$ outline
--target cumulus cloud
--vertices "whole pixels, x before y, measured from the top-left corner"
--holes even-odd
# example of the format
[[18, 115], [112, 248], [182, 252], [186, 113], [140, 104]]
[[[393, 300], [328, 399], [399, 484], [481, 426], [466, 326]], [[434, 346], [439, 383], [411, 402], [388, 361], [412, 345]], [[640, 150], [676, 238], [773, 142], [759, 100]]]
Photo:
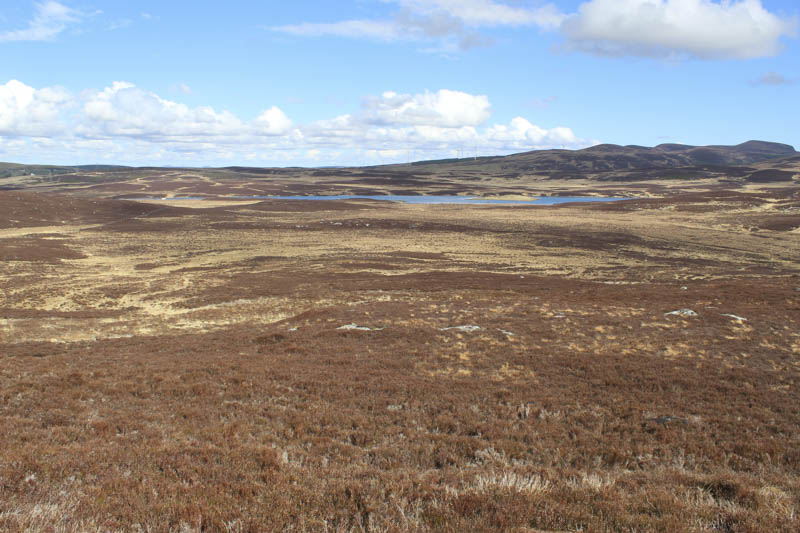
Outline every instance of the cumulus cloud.
[[780, 37], [795, 35], [796, 20], [781, 18], [765, 9], [760, 0], [738, 0], [717, 2], [710, 0], [591, 0], [580, 5], [578, 12], [565, 19], [562, 28], [568, 47], [596, 54], [613, 56], [630, 55], [658, 57], [689, 56], [709, 59], [722, 58], [745, 59], [776, 55], [780, 49]]
[[450, 157], [455, 151], [493, 154], [561, 146], [577, 148], [591, 144], [564, 127], [545, 129], [521, 117], [514, 118], [510, 123], [487, 125], [491, 115], [491, 104], [487, 96], [446, 89], [410, 94], [389, 91], [364, 99], [360, 108], [351, 113], [297, 125], [277, 106], [269, 107], [250, 120], [207, 106], [192, 107], [165, 98], [127, 82], [118, 81], [100, 90], [88, 90], [76, 95], [57, 88], [36, 89], [13, 79], [0, 87], [0, 137], [5, 137], [4, 149], [13, 159], [14, 153], [57, 154], [72, 161], [112, 160], [137, 164], [179, 163], [199, 166], [225, 160], [257, 161], [272, 164], [334, 161], [353, 164], [370, 157], [390, 159], [401, 153], [404, 160], [411, 152], [418, 158]]
[[548, 130], [532, 124], [527, 119], [520, 117], [513, 118], [509, 125], [495, 125], [487, 131], [486, 137], [493, 144], [497, 146], [520, 148], [533, 147], [572, 147], [586, 142], [576, 137], [572, 130], [566, 127], [556, 127]]
[[83, 122], [77, 132], [86, 137], [129, 137], [180, 142], [195, 142], [199, 140], [229, 137], [245, 137], [249, 135], [279, 135], [286, 132], [291, 126], [291, 120], [278, 108], [273, 106], [248, 123], [227, 111], [217, 111], [208, 106], [191, 108], [183, 104], [162, 98], [156, 94], [139, 88], [128, 82], [115, 82], [101, 91], [86, 91], [83, 96]]
[[258, 129], [259, 132], [270, 135], [279, 135], [288, 132], [292, 126], [292, 122], [282, 110], [274, 106], [265, 111], [255, 119], [254, 123]]
[[590, 0], [582, 2], [574, 14], [563, 13], [551, 3], [535, 8], [489, 0], [384, 0], [399, 7], [387, 20], [349, 20], [326, 23], [305, 23], [271, 28], [276, 31], [303, 36], [332, 36], [369, 39], [387, 42], [408, 41], [437, 42], [438, 46], [426, 49], [449, 52], [493, 44], [493, 38], [481, 30], [496, 27], [531, 27], [558, 32], [565, 38], [564, 48], [607, 56], [692, 57], [707, 59], [746, 59], [776, 55], [780, 51], [782, 38], [796, 36], [797, 22], [795, 18], [783, 18], [767, 10], [760, 0]]
[[342, 115], [331, 119], [321, 120], [300, 128], [304, 142], [322, 147], [365, 147], [375, 154], [387, 154], [399, 149], [404, 155], [410, 151], [430, 157], [448, 157], [452, 151], [476, 150], [493, 154], [553, 147], [582, 148], [592, 143], [575, 135], [571, 129], [564, 127], [545, 129], [521, 117], [514, 118], [510, 123], [484, 126], [491, 114], [491, 105], [487, 96], [449, 90], [441, 90], [434, 92], [427, 91], [417, 94], [399, 94], [391, 91], [365, 99], [362, 108], [358, 113]]
[[63, 125], [60, 119], [62, 113], [69, 108], [71, 97], [65, 90], [58, 88], [50, 88], [36, 89], [16, 80], [11, 80], [0, 86], [0, 135], [9, 136], [35, 136], [42, 135], [47, 136], [61, 129]]
[[81, 132], [85, 135], [124, 136], [158, 138], [209, 137], [240, 134], [244, 127], [242, 121], [227, 111], [218, 112], [207, 106], [194, 108], [162, 98], [151, 92], [140, 89], [131, 83], [123, 82], [115, 82], [101, 91], [91, 91], [84, 94], [85, 101], [83, 108], [85, 119]]
[[385, 92], [379, 97], [366, 98], [365, 105], [368, 122], [380, 124], [408, 124], [449, 127], [476, 126], [487, 120], [491, 113], [491, 106], [486, 95], [473, 95], [463, 92], [443, 89], [434, 93], [429, 91], [415, 95]]
[[56, 1], [47, 1], [35, 3], [35, 14], [32, 20], [28, 23], [28, 27], [24, 29], [0, 32], [0, 42], [19, 41], [44, 41], [52, 39], [66, 29], [69, 25], [78, 21], [81, 16], [78, 12]]

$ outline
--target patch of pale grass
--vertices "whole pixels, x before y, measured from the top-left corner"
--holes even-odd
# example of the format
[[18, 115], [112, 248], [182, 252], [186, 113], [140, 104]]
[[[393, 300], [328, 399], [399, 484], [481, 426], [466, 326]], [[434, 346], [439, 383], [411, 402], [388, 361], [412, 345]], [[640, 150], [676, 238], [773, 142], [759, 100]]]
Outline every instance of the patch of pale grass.
[[579, 478], [578, 476], [572, 477], [567, 480], [567, 485], [574, 489], [588, 489], [597, 492], [604, 490], [613, 486], [617, 481], [608, 475], [602, 476], [596, 473], [588, 473], [582, 472]]
[[20, 506], [12, 511], [0, 512], [0, 523], [4, 527], [9, 527], [11, 531], [39, 532], [44, 531], [55, 533], [88, 533], [101, 531], [100, 526], [93, 521], [79, 520], [74, 519], [78, 504], [77, 499], [67, 497], [54, 501], [44, 502], [26, 506]]
[[509, 489], [516, 492], [525, 493], [536, 493], [545, 492], [550, 489], [551, 485], [549, 481], [537, 475], [521, 475], [512, 471], [499, 474], [477, 476], [473, 484], [473, 488], [478, 492], [487, 492], [498, 489]]
[[505, 471], [500, 473], [480, 474], [476, 476], [473, 480], [460, 489], [450, 486], [445, 487], [445, 491], [448, 496], [455, 498], [462, 494], [471, 493], [487, 493], [500, 490], [510, 490], [517, 493], [533, 494], [547, 492], [551, 487], [551, 482], [541, 476], [534, 474], [529, 475], [525, 474], [519, 474], [513, 471]]
[[786, 519], [792, 521], [797, 520], [797, 513], [793, 504], [792, 498], [780, 488], [773, 486], [763, 486], [757, 493], [757, 497], [760, 505], [768, 509], [773, 513]]

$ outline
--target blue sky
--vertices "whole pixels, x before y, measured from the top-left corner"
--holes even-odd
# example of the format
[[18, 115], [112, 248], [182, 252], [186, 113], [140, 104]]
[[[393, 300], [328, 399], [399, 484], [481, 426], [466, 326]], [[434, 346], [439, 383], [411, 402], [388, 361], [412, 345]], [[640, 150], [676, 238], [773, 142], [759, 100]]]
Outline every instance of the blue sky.
[[752, 138], [800, 145], [800, 43], [798, 39], [800, 6], [795, 0], [384, 0], [264, 2], [231, 0], [225, 4], [193, 1], [13, 0], [0, 3], [0, 161], [71, 164], [103, 162], [138, 165], [252, 165], [305, 166], [370, 164], [453, 156], [501, 154], [555, 147], [580, 148], [601, 142], [648, 145], [672, 142], [695, 144], [735, 144]]

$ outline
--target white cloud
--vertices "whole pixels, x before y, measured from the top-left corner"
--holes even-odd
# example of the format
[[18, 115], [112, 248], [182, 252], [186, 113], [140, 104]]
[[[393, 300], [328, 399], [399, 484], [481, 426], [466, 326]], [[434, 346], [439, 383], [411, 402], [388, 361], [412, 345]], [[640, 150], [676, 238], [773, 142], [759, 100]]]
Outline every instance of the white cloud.
[[200, 137], [210, 137], [241, 134], [245, 124], [231, 113], [224, 111], [219, 113], [207, 106], [194, 108], [190, 108], [186, 105], [163, 99], [155, 94], [138, 88], [132, 84], [124, 82], [116, 82], [102, 91], [89, 92], [84, 95], [85, 101], [83, 108], [85, 120], [81, 133], [87, 136], [122, 136], [179, 140], [185, 138], [191, 140]]
[[716, 58], [745, 59], [775, 55], [780, 50], [780, 37], [794, 35], [797, 21], [783, 19], [765, 9], [760, 0], [724, 0], [720, 2], [709, 0], [591, 0], [580, 5], [578, 12], [565, 20], [562, 27], [569, 47], [592, 53], [611, 56], [632, 55], [657, 57], [690, 56], [709, 59]]
[[165, 98], [127, 82], [115, 82], [101, 90], [88, 90], [76, 96], [57, 88], [36, 89], [13, 79], [0, 87], [0, 136], [6, 137], [3, 148], [11, 159], [21, 154], [34, 154], [34, 160], [87, 162], [105, 159], [131, 164], [183, 164], [201, 166], [225, 160], [249, 161], [264, 164], [324, 164], [335, 160], [340, 164], [357, 164], [370, 153], [372, 157], [408, 159], [411, 152], [419, 159], [449, 157], [453, 150], [496, 154], [550, 147], [583, 147], [592, 143], [579, 138], [568, 128], [545, 129], [519, 117], [506, 124], [485, 125], [490, 118], [491, 104], [487, 96], [445, 89], [414, 94], [401, 94], [391, 91], [364, 99], [362, 107], [349, 114], [297, 125], [277, 106], [268, 107], [251, 121], [207, 106], [192, 107]]
[[355, 38], [367, 38], [384, 41], [393, 41], [408, 38], [403, 34], [401, 26], [392, 21], [351, 20], [331, 23], [305, 23], [281, 26], [272, 28], [273, 30], [295, 35], [316, 37], [329, 35], [333, 36]]
[[424, 125], [420, 125], [410, 129], [399, 130], [394, 134], [397, 139], [410, 147], [422, 149], [436, 147], [444, 149], [451, 145], [462, 145], [466, 143], [471, 143], [480, 140], [481, 136], [476, 128], [468, 126], [463, 126], [459, 128], [450, 128]]
[[580, 4], [576, 13], [564, 14], [552, 2], [537, 8], [520, 7], [520, 2], [503, 3], [491, 0], [383, 0], [400, 8], [390, 18], [381, 20], [349, 20], [327, 23], [305, 23], [271, 28], [276, 31], [302, 36], [331, 36], [368, 39], [386, 42], [410, 41], [438, 43], [426, 51], [451, 52], [493, 44], [493, 39], [479, 30], [495, 27], [530, 27], [560, 32], [566, 39], [565, 48], [606, 56], [693, 57], [708, 59], [745, 59], [777, 55], [781, 47], [780, 38], [796, 36], [797, 22], [796, 18], [783, 18], [767, 10], [760, 0], [588, 0]]
[[286, 133], [291, 129], [292, 123], [285, 113], [277, 107], [273, 106], [257, 117], [254, 122], [259, 131], [265, 134], [272, 135], [278, 135]]
[[27, 28], [18, 30], [8, 31], [0, 33], [0, 42], [17, 41], [44, 41], [52, 39], [67, 28], [69, 24], [77, 22], [80, 17], [78, 12], [56, 1], [48, 1], [35, 4], [37, 9], [34, 17], [29, 23]]
[[176, 142], [196, 142], [204, 140], [226, 138], [245, 138], [252, 135], [279, 135], [287, 132], [291, 126], [291, 121], [279, 108], [272, 106], [249, 124], [228, 111], [217, 111], [209, 106], [191, 108], [183, 104], [164, 99], [154, 93], [139, 88], [128, 82], [115, 82], [101, 91], [89, 91], [84, 94], [84, 121], [78, 131], [85, 137], [127, 137]]
[[527, 119], [520, 117], [513, 118], [509, 125], [496, 125], [488, 130], [486, 136], [490, 143], [506, 149], [510, 148], [551, 147], [573, 147], [586, 144], [586, 141], [577, 138], [570, 128], [564, 127], [556, 127], [548, 130], [532, 124]]
[[60, 119], [61, 113], [69, 107], [71, 97], [65, 90], [58, 88], [46, 88], [37, 90], [16, 80], [10, 80], [4, 85], [0, 85], [0, 135], [10, 136], [37, 135], [49, 135], [61, 129], [62, 125]]
[[527, 8], [515, 7], [488, 0], [395, 0], [398, 4], [413, 11], [431, 15], [443, 13], [462, 21], [466, 24], [473, 27], [506, 25], [511, 26], [521, 26], [528, 25], [554, 29], [558, 27], [565, 17], [552, 3], [538, 8]]
[[368, 98], [365, 102], [368, 122], [380, 124], [407, 124], [448, 127], [475, 126], [487, 120], [491, 113], [491, 108], [487, 95], [473, 95], [463, 92], [443, 89], [434, 93], [427, 91], [421, 94], [414, 95], [385, 92], [379, 97]]
[[509, 124], [496, 124], [489, 127], [479, 127], [489, 119], [491, 107], [488, 97], [450, 90], [412, 94], [399, 94], [391, 91], [365, 99], [360, 113], [343, 115], [331, 119], [321, 120], [300, 128], [303, 143], [326, 148], [339, 147], [347, 149], [365, 148], [373, 154], [391, 154], [393, 150], [407, 154], [410, 150], [424, 157], [445, 157], [453, 150], [476, 150], [492, 154], [555, 147], [580, 148], [593, 143], [579, 138], [569, 128], [561, 127], [546, 129], [535, 125], [521, 117], [514, 118]]
[[400, 8], [388, 20], [349, 20], [327, 23], [306, 23], [273, 27], [272, 30], [300, 36], [332, 36], [352, 38], [364, 38], [386, 42], [407, 41], [438, 41], [440, 45], [432, 50], [443, 51], [463, 50], [493, 44], [492, 39], [477, 32], [477, 28], [501, 26], [531, 26], [549, 29], [556, 29], [565, 17], [553, 4], [531, 9], [511, 6], [489, 0], [383, 0], [396, 5]]
[[378, 150], [377, 153], [381, 158], [397, 159], [406, 156], [407, 151], [403, 150]]

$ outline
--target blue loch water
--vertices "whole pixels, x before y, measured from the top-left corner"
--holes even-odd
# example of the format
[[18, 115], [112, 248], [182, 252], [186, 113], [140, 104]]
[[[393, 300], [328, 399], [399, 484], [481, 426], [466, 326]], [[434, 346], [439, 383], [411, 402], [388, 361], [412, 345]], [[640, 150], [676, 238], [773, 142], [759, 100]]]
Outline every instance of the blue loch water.
[[[348, 200], [361, 199], [398, 202], [410, 204], [487, 204], [510, 205], [553, 205], [578, 202], [610, 202], [628, 199], [621, 197], [539, 197], [533, 200], [503, 199], [492, 199], [470, 196], [448, 195], [322, 195], [282, 196], [250, 195], [248, 196], [232, 196], [226, 198], [241, 200], [261, 199], [266, 200]], [[206, 197], [192, 196], [182, 196], [178, 197], [153, 197], [131, 198], [135, 200], [160, 200], [164, 201], [179, 200], [204, 200]]]
[[623, 200], [627, 198], [611, 197], [542, 197], [532, 200], [519, 200], [489, 199], [478, 197], [451, 195], [317, 195], [295, 196], [236, 196], [235, 199], [263, 199], [286, 200], [345, 200], [362, 199], [390, 201], [412, 204], [494, 204], [539, 205], [551, 205], [574, 202], [605, 202]]

